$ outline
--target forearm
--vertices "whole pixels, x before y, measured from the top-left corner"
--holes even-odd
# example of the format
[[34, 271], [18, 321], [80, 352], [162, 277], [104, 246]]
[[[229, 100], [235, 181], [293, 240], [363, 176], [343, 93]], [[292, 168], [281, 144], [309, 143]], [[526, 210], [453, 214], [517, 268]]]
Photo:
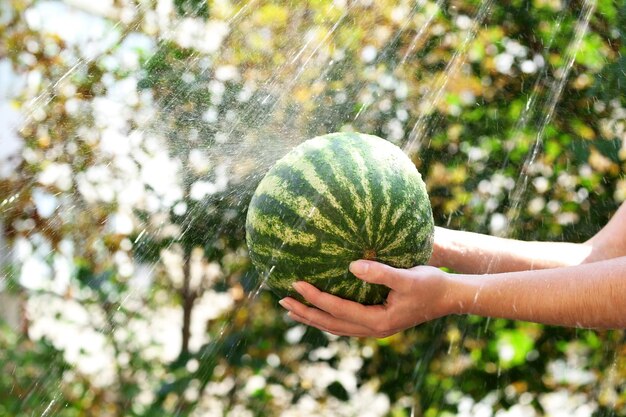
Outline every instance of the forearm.
[[439, 267], [444, 266], [461, 273], [474, 274], [494, 273], [540, 269], [577, 265], [583, 263], [592, 251], [591, 245], [560, 242], [528, 242], [485, 235], [476, 233], [457, 231], [437, 227], [435, 231], [435, 245], [430, 264]]
[[529, 321], [564, 326], [594, 328], [626, 328], [626, 260], [626, 256], [594, 263], [531, 272], [527, 271], [481, 275], [449, 275], [449, 290], [446, 298], [452, 313], [473, 314], [489, 317]]

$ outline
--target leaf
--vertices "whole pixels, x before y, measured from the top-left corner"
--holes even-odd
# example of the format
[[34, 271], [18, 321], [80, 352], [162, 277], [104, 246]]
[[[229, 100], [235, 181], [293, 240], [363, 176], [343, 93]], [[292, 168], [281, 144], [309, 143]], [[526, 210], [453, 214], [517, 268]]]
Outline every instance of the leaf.
[[592, 33], [585, 38], [576, 53], [575, 60], [578, 64], [584, 65], [594, 72], [600, 72], [607, 63], [607, 48], [604, 41], [599, 35]]
[[349, 398], [349, 394], [347, 391], [339, 381], [334, 381], [334, 382], [329, 385], [328, 384], [327, 390], [329, 393], [338, 399], [342, 401], [347, 401]]
[[209, 15], [208, 0], [174, 0], [174, 4], [179, 15], [183, 16], [187, 16], [200, 17], [207, 18]]
[[519, 329], [507, 330], [498, 331], [495, 347], [496, 348], [500, 364], [503, 368], [510, 368], [525, 363], [527, 354], [534, 348], [534, 339], [525, 332]]

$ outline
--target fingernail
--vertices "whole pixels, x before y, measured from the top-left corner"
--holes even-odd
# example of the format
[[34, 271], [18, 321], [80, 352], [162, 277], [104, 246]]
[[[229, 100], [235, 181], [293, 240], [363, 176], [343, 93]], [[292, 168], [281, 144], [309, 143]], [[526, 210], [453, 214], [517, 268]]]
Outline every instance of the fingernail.
[[285, 299], [281, 299], [280, 301], [279, 299], [279, 304], [284, 308], [288, 310], [290, 310], [290, 303]]
[[303, 287], [301, 282], [299, 281], [292, 283], [292, 287], [299, 293], [302, 293]]
[[351, 262], [349, 267], [350, 271], [354, 274], [366, 274], [368, 271], [370, 266], [367, 262], [359, 261], [355, 261]]

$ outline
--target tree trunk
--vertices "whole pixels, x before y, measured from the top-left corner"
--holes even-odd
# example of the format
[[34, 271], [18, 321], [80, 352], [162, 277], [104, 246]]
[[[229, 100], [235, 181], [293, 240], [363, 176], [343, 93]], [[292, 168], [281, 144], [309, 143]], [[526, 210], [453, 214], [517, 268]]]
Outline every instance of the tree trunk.
[[7, 324], [18, 333], [24, 327], [22, 321], [22, 301], [18, 294], [12, 293], [8, 291], [7, 284], [8, 280], [7, 271], [10, 263], [8, 242], [6, 241], [3, 222], [0, 219], [0, 320]]
[[189, 352], [189, 346], [191, 317], [194, 303], [196, 298], [196, 293], [190, 286], [191, 274], [190, 270], [191, 266], [191, 250], [185, 249], [184, 260], [185, 263], [183, 267], [184, 273], [184, 279], [183, 286], [181, 290], [181, 294], [183, 311], [182, 338], [181, 352], [180, 355], [185, 357]]

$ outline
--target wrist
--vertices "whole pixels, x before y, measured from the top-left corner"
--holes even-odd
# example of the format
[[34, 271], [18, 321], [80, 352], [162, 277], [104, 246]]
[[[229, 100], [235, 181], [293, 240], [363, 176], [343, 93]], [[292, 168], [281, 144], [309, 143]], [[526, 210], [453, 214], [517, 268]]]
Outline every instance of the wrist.
[[475, 284], [475, 279], [468, 275], [446, 273], [446, 286], [447, 290], [445, 294], [444, 300], [446, 315], [455, 314], [455, 315], [470, 314], [472, 311], [472, 307], [475, 303], [478, 292], [479, 291]]

